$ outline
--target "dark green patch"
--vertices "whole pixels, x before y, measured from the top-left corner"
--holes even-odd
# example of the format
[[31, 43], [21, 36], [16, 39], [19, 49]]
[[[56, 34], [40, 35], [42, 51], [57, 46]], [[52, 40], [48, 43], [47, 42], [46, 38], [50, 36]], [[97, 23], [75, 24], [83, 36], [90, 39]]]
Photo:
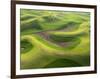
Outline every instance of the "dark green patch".
[[56, 60], [52, 62], [45, 66], [43, 67], [46, 68], [51, 68], [54, 67], [52, 68], [63, 67], [70, 67], [83, 66], [78, 63], [74, 61], [66, 59], [59, 59], [57, 60]]
[[29, 51], [33, 48], [33, 45], [29, 42], [26, 40], [22, 40], [21, 43], [21, 49], [20, 47], [21, 53], [27, 53]]

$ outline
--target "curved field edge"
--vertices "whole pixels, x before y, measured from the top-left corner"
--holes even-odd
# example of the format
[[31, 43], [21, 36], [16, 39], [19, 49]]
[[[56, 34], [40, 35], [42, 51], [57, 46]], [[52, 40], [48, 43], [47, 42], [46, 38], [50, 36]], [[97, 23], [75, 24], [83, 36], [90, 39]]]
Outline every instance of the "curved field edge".
[[[46, 61], [49, 62], [56, 60], [56, 58], [63, 58], [67, 60], [68, 59], [72, 60], [79, 63], [81, 65], [89, 65], [89, 63], [89, 61], [85, 61], [85, 63], [83, 63], [84, 62], [84, 58], [87, 59], [85, 58], [89, 58], [89, 49], [87, 45], [88, 45], [88, 41], [85, 41], [84, 40], [84, 38], [82, 42], [84, 43], [81, 43], [76, 47], [71, 50], [70, 50], [66, 48], [57, 47], [56, 45], [52, 44], [45, 40], [41, 39], [38, 37], [35, 36], [37, 35], [27, 35], [26, 37], [26, 35], [22, 37], [22, 41], [24, 39], [30, 41], [32, 45], [34, 45], [33, 49], [25, 54], [22, 53], [21, 56], [22, 60], [21, 58], [22, 63], [24, 61], [26, 62], [30, 69], [31, 64], [34, 69], [34, 67], [37, 68], [39, 67], [37, 66], [42, 67], [40, 66], [44, 67], [45, 65], [46, 63], [47, 65]], [[35, 61], [39, 61], [38, 64], [36, 64], [37, 62]], [[39, 66], [39, 62], [41, 62], [41, 63]], [[27, 68], [26, 64], [25, 67]], [[85, 49], [83, 47], [84, 45]], [[87, 62], [88, 62], [88, 64], [86, 64]], [[80, 47], [80, 52], [79, 50]], [[29, 58], [28, 56], [29, 54]], [[42, 60], [41, 58], [42, 56]], [[27, 62], [28, 60], [28, 64]], [[86, 40], [86, 37], [85, 39]]]

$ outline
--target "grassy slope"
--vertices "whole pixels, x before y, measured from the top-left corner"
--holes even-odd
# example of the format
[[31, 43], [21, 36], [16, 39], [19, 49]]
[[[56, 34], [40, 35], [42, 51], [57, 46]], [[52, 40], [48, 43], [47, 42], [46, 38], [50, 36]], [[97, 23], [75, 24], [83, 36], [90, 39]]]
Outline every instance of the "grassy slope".
[[[81, 66], [85, 66], [89, 65], [89, 30], [88, 32], [89, 24], [89, 16], [85, 15], [83, 16], [80, 12], [80, 16], [79, 14], [67, 13], [64, 12], [62, 18], [60, 18], [56, 19], [56, 18], [61, 15], [54, 15], [57, 14], [62, 14], [58, 12], [55, 13], [54, 11], [53, 15], [54, 18], [53, 20], [52, 18], [51, 13], [52, 15], [52, 11], [50, 14], [50, 12], [48, 13], [47, 11], [39, 17], [37, 13], [39, 13], [38, 11], [34, 11], [22, 10], [21, 15], [21, 40], [25, 40], [29, 41], [32, 45], [33, 47], [30, 48], [30, 51], [27, 51], [26, 49], [26, 53], [21, 52], [21, 68], [23, 69], [32, 68], [55, 67], [60, 67]], [[66, 25], [70, 22], [74, 22], [78, 24], [78, 28], [68, 32], [51, 31], [47, 33], [53, 36], [54, 35], [61, 37], [63, 37], [67, 36], [68, 39], [68, 37], [72, 37], [71, 39], [75, 38], [77, 40], [72, 41], [73, 44], [71, 46], [67, 47], [62, 47], [50, 42], [51, 41], [45, 40], [45, 39], [41, 37], [36, 34], [34, 34], [32, 33], [48, 30], [53, 30], [61, 28], [66, 24]], [[53, 21], [54, 22], [50, 22], [52, 19]], [[66, 39], [66, 42], [69, 42], [69, 40], [67, 41]], [[49, 15], [51, 18], [48, 18]], [[44, 12], [39, 11], [42, 13]], [[48, 23], [47, 21], [49, 20], [49, 22]], [[38, 27], [38, 28], [36, 27], [37, 25]], [[56, 39], [58, 38], [53, 38]], [[26, 45], [25, 43], [24, 45]], [[28, 47], [30, 47], [29, 45]], [[33, 17], [30, 17], [31, 16]], [[35, 23], [37, 24], [34, 24]]]

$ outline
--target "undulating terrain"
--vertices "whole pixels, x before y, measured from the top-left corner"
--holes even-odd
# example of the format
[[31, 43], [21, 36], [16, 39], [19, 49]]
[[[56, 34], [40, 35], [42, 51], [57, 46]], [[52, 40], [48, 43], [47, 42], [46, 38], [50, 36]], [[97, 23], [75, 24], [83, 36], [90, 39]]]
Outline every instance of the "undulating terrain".
[[70, 67], [74, 67], [89, 66], [90, 64], [90, 13], [86, 12], [80, 12], [62, 11], [52, 11], [28, 9], [21, 9], [20, 16], [20, 33], [21, 31], [20, 38], [21, 36], [20, 43], [21, 46], [20, 51], [21, 49], [20, 56], [20, 60], [21, 66], [20, 64], [21, 69], [47, 68], [51, 68]]

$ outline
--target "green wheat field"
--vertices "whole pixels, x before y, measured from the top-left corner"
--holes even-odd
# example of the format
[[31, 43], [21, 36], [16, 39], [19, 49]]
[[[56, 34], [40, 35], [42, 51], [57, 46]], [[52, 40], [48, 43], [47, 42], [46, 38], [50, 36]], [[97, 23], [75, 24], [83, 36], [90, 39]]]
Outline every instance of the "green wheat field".
[[46, 10], [25, 9], [20, 9], [20, 38], [21, 36], [20, 41], [20, 68], [23, 69], [31, 69], [50, 68], [56, 68], [73, 67], [77, 67], [90, 66], [90, 13], [88, 12], [84, 12], [66, 11]]

